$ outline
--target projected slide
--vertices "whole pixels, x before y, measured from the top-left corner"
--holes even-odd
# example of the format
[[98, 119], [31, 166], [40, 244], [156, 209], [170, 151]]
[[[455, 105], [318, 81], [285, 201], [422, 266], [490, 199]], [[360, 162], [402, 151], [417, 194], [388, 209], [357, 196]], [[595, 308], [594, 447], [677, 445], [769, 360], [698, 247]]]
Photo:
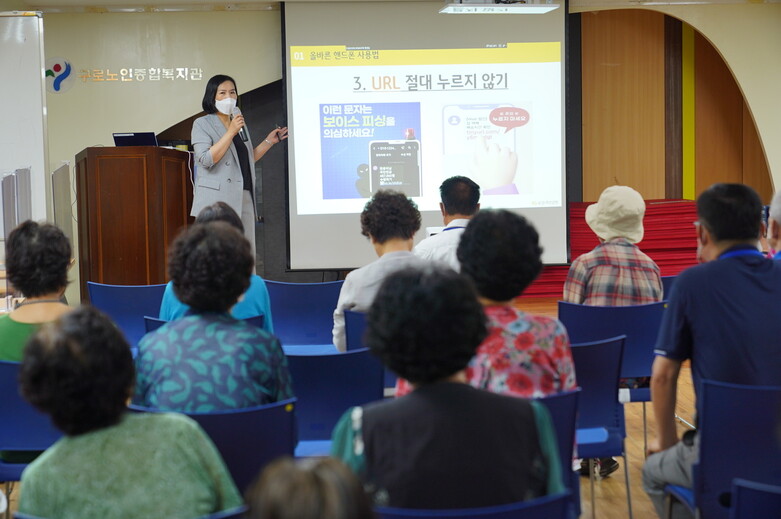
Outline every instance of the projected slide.
[[562, 85], [561, 48], [558, 42], [492, 44], [482, 48], [418, 49], [382, 49], [340, 46], [289, 46], [291, 126], [294, 130], [296, 213], [300, 215], [360, 213], [367, 198], [380, 189], [397, 189], [414, 198], [421, 210], [438, 211], [439, 197], [438, 188], [444, 178], [456, 175], [467, 175], [481, 185], [483, 207], [535, 208], [562, 207]]

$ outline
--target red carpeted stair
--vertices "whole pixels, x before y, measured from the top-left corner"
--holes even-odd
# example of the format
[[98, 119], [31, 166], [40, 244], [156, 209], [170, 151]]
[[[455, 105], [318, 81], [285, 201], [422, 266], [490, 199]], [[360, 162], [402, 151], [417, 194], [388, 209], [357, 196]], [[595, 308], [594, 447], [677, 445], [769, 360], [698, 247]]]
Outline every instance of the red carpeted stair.
[[[655, 200], [646, 202], [646, 213], [644, 221], [645, 231], [644, 239], [639, 244], [640, 249], [650, 256], [660, 267], [662, 276], [676, 275], [687, 267], [696, 264], [696, 236], [693, 222], [697, 220], [695, 202], [680, 200]], [[571, 260], [591, 250], [598, 244], [598, 239], [585, 222], [584, 216], [586, 207], [591, 203], [571, 203], [569, 209], [570, 251]], [[569, 268], [568, 265], [544, 267], [543, 272], [524, 293], [524, 297], [561, 297], [564, 282]]]

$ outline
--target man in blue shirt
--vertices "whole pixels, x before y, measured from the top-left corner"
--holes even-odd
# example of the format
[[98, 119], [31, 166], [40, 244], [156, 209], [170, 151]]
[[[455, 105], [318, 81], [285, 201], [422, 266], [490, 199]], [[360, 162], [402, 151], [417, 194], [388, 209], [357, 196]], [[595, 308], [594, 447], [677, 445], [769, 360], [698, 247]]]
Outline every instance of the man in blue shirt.
[[[781, 347], [777, 340], [781, 331], [781, 263], [765, 258], [757, 247], [762, 228], [761, 216], [762, 204], [757, 194], [750, 187], [739, 184], [715, 184], [701, 194], [697, 201], [698, 220], [695, 224], [698, 241], [698, 258], [703, 264], [691, 268], [680, 274], [672, 291], [658, 339], [651, 386], [654, 412], [657, 423], [657, 439], [649, 445], [650, 455], [643, 469], [643, 484], [659, 515], [663, 517], [663, 489], [666, 483], [692, 487], [691, 466], [698, 457], [698, 442], [688, 436], [679, 441], [674, 418], [678, 375], [683, 361], [690, 359], [695, 395], [699, 393], [701, 381], [707, 379], [740, 384], [781, 385]], [[674, 510], [673, 517], [688, 517], [683, 508]]]

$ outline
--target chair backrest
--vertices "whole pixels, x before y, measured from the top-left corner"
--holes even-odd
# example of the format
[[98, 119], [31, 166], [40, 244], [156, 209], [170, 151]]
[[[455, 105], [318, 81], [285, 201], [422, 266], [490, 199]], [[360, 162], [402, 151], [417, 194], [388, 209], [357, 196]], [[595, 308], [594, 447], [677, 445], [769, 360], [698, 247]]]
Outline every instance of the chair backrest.
[[503, 505], [481, 508], [446, 510], [422, 510], [380, 507], [376, 509], [379, 519], [430, 518], [437, 518], [441, 519], [454, 518], [478, 517], [484, 519], [563, 519], [569, 516], [568, 504], [569, 498], [569, 492], [541, 497], [533, 500]]
[[[38, 411], [21, 397], [18, 384], [20, 364], [14, 362], [0, 361], [0, 418], [0, 450], [19, 451], [42, 451], [50, 446], [61, 437], [62, 433], [53, 426], [48, 416]], [[0, 481], [18, 481], [26, 464], [0, 464]]]
[[677, 278], [677, 275], [673, 275], [671, 276], [662, 276], [661, 278], [663, 289], [663, 298], [668, 301], [674, 284]]
[[348, 408], [383, 399], [383, 365], [366, 348], [347, 352], [317, 355], [305, 355], [288, 353], [287, 359], [295, 393], [298, 398], [297, 415], [299, 436], [299, 440], [328, 440], [338, 420]]
[[701, 412], [698, 416], [699, 461], [693, 468], [695, 502], [703, 518], [728, 518], [728, 509], [719, 503], [730, 492], [733, 479], [740, 478], [768, 484], [781, 485], [781, 450], [777, 430], [781, 405], [781, 386], [749, 386], [703, 380], [699, 397], [702, 401]]
[[630, 378], [650, 376], [654, 356], [653, 352], [657, 339], [666, 303], [660, 302], [643, 305], [607, 307], [575, 304], [558, 301], [558, 318], [566, 327], [571, 343], [581, 343], [597, 341], [621, 335], [626, 335], [621, 368], [621, 378]]
[[555, 431], [565, 485], [569, 488], [571, 483], [569, 475], [572, 470], [573, 451], [575, 442], [576, 422], [580, 389], [551, 395], [537, 399], [549, 410]]
[[571, 345], [571, 349], [579, 386], [581, 390], [579, 397], [577, 424], [577, 428], [618, 427], [624, 431], [624, 420], [623, 405], [618, 402], [618, 383], [622, 352], [624, 347], [625, 335], [604, 340]]
[[737, 478], [732, 482], [732, 495], [729, 519], [777, 519], [781, 513], [781, 486], [764, 484]]
[[343, 282], [339, 281], [319, 283], [290, 283], [265, 280], [269, 295], [274, 322], [274, 328], [275, 334], [284, 345], [305, 344], [327, 344], [332, 343], [333, 313], [336, 307]]
[[62, 433], [52, 425], [49, 417], [36, 409], [21, 397], [19, 389], [19, 372], [21, 364], [16, 362], [0, 361], [0, 418], [0, 450], [40, 451], [44, 450], [61, 437]]
[[[246, 490], [264, 466], [271, 461], [281, 456], [293, 456], [295, 447], [295, 416], [296, 398], [267, 405], [208, 413], [184, 413], [198, 423], [214, 442], [240, 491]], [[137, 412], [165, 412], [160, 410], [131, 405], [130, 410]]]
[[[145, 332], [149, 333], [156, 330], [165, 324], [167, 321], [157, 318], [145, 315], [144, 318]], [[265, 316], [263, 315], [256, 316], [245, 318], [243, 320], [254, 326], [262, 329], [265, 321]]]
[[141, 338], [146, 332], [144, 320], [144, 316], [158, 314], [166, 285], [116, 285], [102, 284], [88, 281], [87, 285], [91, 304], [108, 315], [123, 332], [131, 347], [136, 346]]
[[363, 342], [363, 336], [367, 326], [366, 319], [366, 313], [349, 310], [344, 310], [345, 328], [346, 350], [349, 351], [360, 349], [366, 347]]

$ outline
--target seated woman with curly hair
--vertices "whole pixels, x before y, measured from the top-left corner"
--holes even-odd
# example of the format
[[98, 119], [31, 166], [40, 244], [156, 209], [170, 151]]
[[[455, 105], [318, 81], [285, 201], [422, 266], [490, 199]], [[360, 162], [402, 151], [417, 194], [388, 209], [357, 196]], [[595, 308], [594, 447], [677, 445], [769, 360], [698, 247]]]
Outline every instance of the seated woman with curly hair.
[[[528, 398], [535, 398], [575, 389], [577, 386], [569, 339], [562, 323], [555, 318], [523, 312], [514, 306], [514, 299], [520, 296], [542, 270], [541, 250], [537, 231], [524, 217], [505, 210], [485, 210], [477, 214], [470, 222], [462, 235], [457, 251], [462, 273], [473, 281], [487, 317], [488, 334], [481, 344], [467, 369], [467, 379], [472, 386], [497, 393]], [[407, 394], [411, 388], [401, 379], [397, 385], [397, 395]]]
[[62, 231], [52, 224], [41, 224], [27, 220], [12, 230], [6, 241], [6, 267], [8, 280], [16, 291], [20, 292], [26, 298], [10, 314], [0, 314], [0, 360], [19, 362], [22, 357], [22, 351], [27, 340], [43, 323], [51, 322], [72, 309], [61, 300], [68, 282], [68, 271], [72, 260], [70, 243]]
[[366, 204], [360, 216], [361, 233], [369, 239], [377, 255], [378, 259], [351, 272], [345, 278], [333, 316], [334, 324], [332, 332], [334, 344], [338, 350], [345, 351], [346, 345], [344, 310], [349, 310], [365, 312], [371, 304], [380, 285], [387, 275], [405, 267], [426, 265], [426, 261], [412, 253], [414, 235], [419, 230], [421, 223], [421, 216], [415, 203], [402, 193], [389, 190], [380, 190]]
[[428, 266], [421, 270], [408, 269], [390, 275], [383, 283], [368, 314], [365, 340], [368, 346], [391, 370], [412, 383], [414, 390], [404, 397], [349, 409], [338, 423], [333, 434], [332, 454], [341, 459], [361, 477], [377, 504], [392, 507], [441, 509], [491, 506], [527, 500], [563, 491], [558, 452], [549, 414], [541, 403], [496, 394], [474, 388], [467, 384], [465, 369], [486, 333], [483, 311], [470, 282], [451, 270]]
[[134, 382], [134, 369], [129, 346], [121, 333], [107, 317], [91, 307], [84, 306], [68, 313], [56, 322], [45, 326], [32, 337], [25, 350], [20, 373], [21, 393], [30, 403], [51, 417], [53, 424], [66, 434], [23, 472], [19, 511], [33, 516], [64, 519], [144, 519], [152, 517], [173, 517], [192, 518], [240, 506], [242, 500], [217, 450], [203, 431], [189, 418], [174, 414], [129, 414], [126, 407]]
[[190, 227], [177, 237], [170, 252], [168, 269], [176, 297], [191, 308], [188, 315], [164, 325], [140, 340], [136, 360], [137, 380], [133, 402], [138, 405], [182, 412], [207, 412], [256, 406], [291, 398], [293, 394], [285, 355], [277, 338], [265, 331], [231, 316], [229, 311], [249, 285], [254, 260], [249, 243], [239, 230], [225, 222], [217, 221]]

